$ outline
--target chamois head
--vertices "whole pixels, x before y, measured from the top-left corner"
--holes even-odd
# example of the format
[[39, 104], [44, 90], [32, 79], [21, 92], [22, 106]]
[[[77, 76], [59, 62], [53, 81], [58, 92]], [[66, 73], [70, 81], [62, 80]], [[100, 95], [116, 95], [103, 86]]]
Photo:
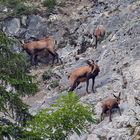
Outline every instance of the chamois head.
[[121, 101], [120, 95], [121, 97], [121, 93], [120, 91], [118, 96], [117, 96], [113, 94], [113, 95], [116, 99], [116, 101], [119, 105], [120, 103], [120, 99]]
[[91, 67], [92, 67], [92, 71], [93, 70], [95, 62], [94, 64], [94, 60], [87, 60], [87, 64]]
[[94, 60], [89, 61], [91, 60], [87, 60], [87, 64], [90, 66], [94, 65]]

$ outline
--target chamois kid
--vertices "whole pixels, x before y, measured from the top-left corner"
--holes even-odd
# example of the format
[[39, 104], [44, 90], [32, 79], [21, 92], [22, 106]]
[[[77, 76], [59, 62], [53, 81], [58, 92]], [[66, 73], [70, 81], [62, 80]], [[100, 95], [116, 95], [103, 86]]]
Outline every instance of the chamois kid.
[[60, 59], [61, 63], [62, 63], [62, 61], [59, 57], [58, 53], [56, 52], [55, 45], [55, 41], [53, 37], [48, 37], [37, 41], [33, 41], [29, 43], [27, 43], [23, 45], [22, 46], [23, 50], [24, 50], [30, 55], [31, 65], [35, 65], [33, 64], [37, 65], [38, 64], [38, 60], [37, 58], [39, 54], [40, 56], [40, 52], [47, 50], [52, 56], [53, 57], [52, 64], [54, 64], [54, 60], [57, 59], [57, 63], [58, 63]]
[[88, 59], [87, 62], [87, 64], [89, 65], [78, 68], [71, 73], [68, 77], [68, 78], [70, 82], [70, 87], [69, 91], [73, 91], [80, 83], [81, 82], [86, 82], [86, 92], [89, 93], [88, 91], [89, 81], [91, 78], [92, 80], [92, 91], [95, 92], [94, 87], [95, 78], [98, 74], [100, 71], [99, 66], [97, 64], [96, 65], [92, 59], [91, 63]]
[[117, 108], [119, 112], [120, 116], [121, 115], [120, 106], [119, 108], [120, 100], [121, 100], [120, 97], [121, 93], [120, 92], [118, 96], [113, 95], [115, 94], [112, 95], [116, 98], [110, 98], [106, 100], [102, 103], [102, 107], [101, 120], [102, 122], [104, 114], [108, 113], [106, 112], [109, 111], [109, 121], [112, 121], [112, 116], [111, 118], [112, 110], [112, 109]]
[[105, 34], [106, 31], [104, 26], [102, 25], [98, 25], [95, 30], [94, 34], [93, 34], [95, 37], [95, 50], [97, 47], [98, 42], [102, 40], [104, 38]]

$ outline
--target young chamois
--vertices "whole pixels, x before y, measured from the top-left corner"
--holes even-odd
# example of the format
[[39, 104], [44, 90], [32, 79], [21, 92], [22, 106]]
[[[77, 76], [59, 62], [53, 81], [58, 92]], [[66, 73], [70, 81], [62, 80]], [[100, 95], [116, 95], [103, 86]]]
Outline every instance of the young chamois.
[[48, 37], [37, 41], [33, 41], [29, 43], [27, 43], [23, 45], [22, 46], [23, 50], [25, 50], [30, 56], [31, 64], [34, 65], [34, 64], [36, 65], [38, 64], [38, 60], [37, 58], [39, 54], [40, 56], [40, 52], [47, 50], [52, 56], [53, 57], [52, 64], [54, 64], [55, 59], [57, 59], [57, 63], [58, 63], [60, 59], [61, 63], [62, 63], [62, 61], [59, 57], [58, 53], [56, 52], [55, 45], [55, 41], [53, 37]]
[[95, 41], [95, 50], [97, 47], [98, 42], [102, 40], [104, 38], [106, 31], [105, 27], [102, 25], [98, 25], [95, 30], [94, 35], [96, 40]]
[[106, 100], [102, 103], [102, 107], [101, 120], [102, 122], [104, 114], [106, 114], [107, 111], [109, 111], [109, 121], [112, 121], [112, 116], [111, 118], [112, 110], [112, 109], [117, 108], [119, 112], [120, 116], [121, 115], [120, 106], [119, 108], [120, 100], [121, 100], [120, 97], [121, 93], [120, 92], [118, 96], [113, 95], [115, 94], [112, 95], [116, 98], [110, 98]]
[[92, 91], [95, 92], [94, 87], [95, 78], [98, 74], [100, 71], [99, 66], [97, 64], [96, 65], [92, 59], [91, 63], [88, 59], [87, 62], [88, 65], [86, 66], [81, 67], [73, 71], [68, 77], [68, 78], [70, 82], [70, 87], [69, 91], [73, 91], [80, 83], [81, 82], [86, 82], [86, 92], [88, 93], [89, 80], [92, 79]]

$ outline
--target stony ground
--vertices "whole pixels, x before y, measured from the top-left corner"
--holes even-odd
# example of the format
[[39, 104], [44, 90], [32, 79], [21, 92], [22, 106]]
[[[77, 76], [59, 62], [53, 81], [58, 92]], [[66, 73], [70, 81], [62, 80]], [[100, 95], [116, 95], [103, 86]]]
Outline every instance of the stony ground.
[[[30, 111], [34, 114], [42, 108], [48, 107], [58, 97], [69, 87], [67, 76], [72, 70], [80, 66], [86, 65], [86, 60], [91, 59], [98, 60], [98, 64], [100, 67], [101, 71], [95, 82], [96, 93], [91, 93], [88, 95], [84, 96], [85, 92], [85, 83], [80, 84], [76, 92], [81, 98], [81, 102], [90, 104], [94, 106], [97, 119], [100, 119], [101, 109], [101, 101], [109, 97], [113, 97], [112, 93], [117, 95], [120, 91], [122, 100], [120, 106], [122, 114], [120, 117], [118, 112], [113, 112], [113, 121], [109, 122], [108, 114], [102, 122], [90, 126], [90, 133], [84, 133], [80, 138], [76, 135], [71, 136], [70, 140], [140, 140], [140, 101], [136, 98], [140, 99], [140, 26], [140, 0], [100, 0], [97, 8], [90, 0], [84, 0], [80, 1], [67, 1], [65, 7], [56, 7], [56, 12], [48, 17], [42, 17], [39, 15], [22, 16], [21, 18], [14, 18], [5, 20], [1, 24], [1, 29], [5, 31], [8, 35], [15, 36], [19, 36], [26, 40], [30, 40], [31, 37], [40, 38], [49, 35], [53, 35], [57, 41], [58, 52], [63, 60], [65, 64], [52, 67], [48, 64], [41, 64], [41, 62], [37, 68], [31, 68], [31, 74], [36, 75], [39, 86], [39, 92], [33, 97], [26, 97], [25, 100], [31, 107]], [[103, 24], [106, 28], [107, 32], [105, 38], [98, 46], [96, 50], [92, 48], [95, 40], [84, 36], [85, 33], [92, 33], [98, 24]], [[42, 76], [45, 72], [51, 70], [52, 78], [47, 81], [42, 81]], [[77, 51], [83, 47], [86, 51], [78, 55]], [[60, 86], [50, 86], [56, 84], [58, 82]]]

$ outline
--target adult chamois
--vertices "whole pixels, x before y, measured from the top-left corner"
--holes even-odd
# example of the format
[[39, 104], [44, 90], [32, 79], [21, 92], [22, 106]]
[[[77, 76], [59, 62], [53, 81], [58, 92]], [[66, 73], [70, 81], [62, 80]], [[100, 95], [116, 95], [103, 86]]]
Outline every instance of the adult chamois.
[[59, 57], [58, 53], [56, 52], [55, 45], [55, 39], [52, 37], [50, 36], [39, 40], [30, 42], [31, 43], [26, 43], [22, 45], [23, 50], [24, 50], [29, 54], [31, 63], [33, 65], [37, 65], [38, 63], [38, 55], [40, 55], [42, 51], [46, 51], [46, 49], [49, 53], [50, 54], [51, 54], [53, 58], [52, 63], [53, 66], [55, 59], [57, 59], [57, 63], [58, 63], [60, 59], [61, 63], [62, 63], [62, 61]]
[[100, 71], [99, 66], [93, 61], [95, 60], [88, 61], [90, 60], [87, 60], [87, 64], [89, 65], [78, 68], [71, 73], [68, 77], [68, 78], [70, 82], [70, 87], [69, 91], [73, 91], [80, 83], [81, 82], [86, 82], [86, 92], [89, 93], [88, 91], [89, 81], [91, 78], [92, 80], [92, 91], [95, 92], [94, 88], [95, 78], [98, 74]]

